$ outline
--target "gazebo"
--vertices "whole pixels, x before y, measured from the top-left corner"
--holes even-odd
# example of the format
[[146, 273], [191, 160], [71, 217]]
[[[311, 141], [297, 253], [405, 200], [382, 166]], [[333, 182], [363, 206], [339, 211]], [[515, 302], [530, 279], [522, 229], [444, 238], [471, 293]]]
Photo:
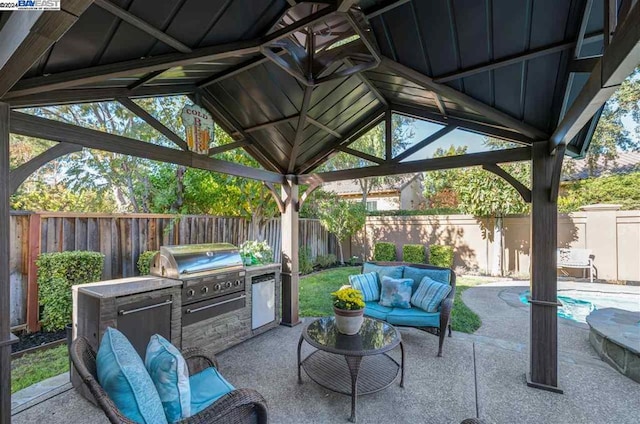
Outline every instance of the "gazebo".
[[[10, 347], [12, 341], [9, 318], [9, 196], [32, 171], [59, 156], [87, 147], [255, 179], [263, 182], [270, 189], [282, 212], [283, 325], [298, 325], [298, 213], [301, 202], [323, 182], [480, 165], [511, 183], [531, 205], [531, 310], [529, 386], [561, 392], [558, 380], [556, 251], [557, 243], [557, 198], [563, 156], [581, 157], [586, 151], [605, 102], [640, 61], [640, 5], [631, 0], [487, 0], [483, 1], [351, 0], [300, 1], [292, 0], [61, 0], [59, 11], [17, 10], [0, 14], [0, 307], [0, 423], [10, 423]], [[47, 119], [19, 110], [23, 108], [115, 100], [176, 144], [171, 148]], [[185, 94], [206, 110], [235, 141], [200, 154], [188, 150], [186, 141], [160, 122], [131, 99]], [[406, 160], [413, 154], [456, 128], [518, 144], [515, 148], [434, 159]], [[443, 128], [394, 157], [391, 120], [394, 113], [442, 124]], [[14, 170], [9, 167], [9, 133], [51, 140], [59, 144]], [[373, 157], [349, 146], [363, 134], [384, 121], [386, 157]], [[362, 168], [319, 173], [315, 170], [337, 152], [346, 152], [374, 163]], [[519, 161], [532, 162], [531, 187], [520, 184], [499, 165]], [[260, 163], [260, 169], [222, 161], [212, 156], [233, 149], [243, 149]], [[309, 188], [300, 194], [300, 184]]]

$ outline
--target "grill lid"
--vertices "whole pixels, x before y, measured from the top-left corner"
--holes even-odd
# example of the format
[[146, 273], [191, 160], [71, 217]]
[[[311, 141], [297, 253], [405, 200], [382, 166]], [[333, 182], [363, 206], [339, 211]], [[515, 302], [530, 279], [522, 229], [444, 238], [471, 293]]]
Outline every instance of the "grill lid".
[[234, 245], [226, 243], [217, 243], [213, 244], [202, 244], [171, 246], [162, 246], [159, 252], [154, 257], [151, 268], [151, 274], [154, 275], [177, 279], [183, 279], [212, 273], [233, 271], [243, 268], [243, 262], [238, 250]]

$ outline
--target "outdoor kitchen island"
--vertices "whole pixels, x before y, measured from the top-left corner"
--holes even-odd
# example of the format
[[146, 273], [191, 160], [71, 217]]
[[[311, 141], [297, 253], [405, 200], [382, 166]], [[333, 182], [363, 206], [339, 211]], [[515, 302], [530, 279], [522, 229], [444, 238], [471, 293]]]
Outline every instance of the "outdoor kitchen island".
[[197, 245], [164, 246], [154, 258], [151, 267], [151, 275], [106, 281], [97, 283], [74, 286], [74, 335], [86, 337], [94, 349], [98, 348], [102, 335], [108, 326], [117, 328], [126, 335], [142, 356], [151, 333], [160, 333], [179, 348], [197, 347], [217, 353], [280, 324], [281, 283], [280, 278], [280, 263], [245, 267], [235, 246], [225, 243]]

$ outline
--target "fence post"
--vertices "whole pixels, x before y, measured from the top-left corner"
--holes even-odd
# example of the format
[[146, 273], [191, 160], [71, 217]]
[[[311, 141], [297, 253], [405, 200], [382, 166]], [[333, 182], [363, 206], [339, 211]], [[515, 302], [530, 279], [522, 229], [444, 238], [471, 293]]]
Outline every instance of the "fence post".
[[40, 331], [38, 290], [37, 273], [37, 268], [36, 261], [41, 252], [41, 216], [37, 213], [33, 213], [29, 215], [29, 224], [28, 249], [27, 255], [28, 265], [27, 278], [28, 276], [27, 293], [27, 306], [26, 310], [27, 320], [27, 332], [35, 332]]

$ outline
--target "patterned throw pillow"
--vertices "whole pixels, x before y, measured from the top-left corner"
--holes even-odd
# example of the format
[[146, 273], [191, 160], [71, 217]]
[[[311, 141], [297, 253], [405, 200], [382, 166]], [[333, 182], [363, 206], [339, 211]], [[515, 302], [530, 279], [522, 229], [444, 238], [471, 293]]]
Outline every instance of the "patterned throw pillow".
[[146, 350], [145, 365], [154, 383], [159, 395], [167, 418], [169, 422], [175, 422], [191, 416], [191, 391], [189, 381], [189, 372], [186, 362], [179, 350], [163, 337], [157, 334], [152, 336]]
[[416, 291], [411, 298], [411, 303], [427, 312], [438, 312], [439, 307], [443, 299], [445, 299], [451, 290], [451, 286], [436, 281], [428, 277], [424, 277], [420, 283]]
[[126, 337], [116, 329], [109, 327], [105, 332], [101, 341], [96, 360], [97, 376], [100, 384], [123, 415], [136, 423], [157, 424], [166, 424], [167, 420], [157, 390], [140, 357]]
[[410, 301], [411, 297], [413, 280], [409, 279], [394, 279], [386, 276], [382, 278], [380, 301], [379, 304], [383, 306], [403, 308], [411, 308]]
[[369, 272], [371, 273], [354, 275], [349, 276], [349, 282], [353, 288], [359, 290], [363, 293], [364, 301], [378, 301], [380, 298], [380, 292], [377, 273], [373, 272]]

